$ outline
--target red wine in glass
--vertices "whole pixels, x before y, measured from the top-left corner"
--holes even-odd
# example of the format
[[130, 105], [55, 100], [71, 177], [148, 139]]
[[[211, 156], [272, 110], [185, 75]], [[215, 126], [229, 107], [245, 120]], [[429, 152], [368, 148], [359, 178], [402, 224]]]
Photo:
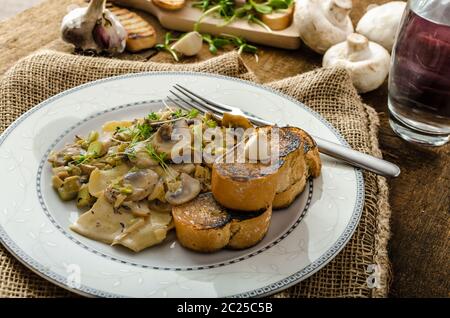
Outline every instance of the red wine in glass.
[[[450, 131], [450, 1], [443, 0], [435, 2], [436, 6], [432, 9], [437, 10], [432, 17], [426, 17], [427, 11], [420, 7], [418, 12], [414, 12], [414, 1], [410, 1], [404, 15], [392, 54], [392, 61], [389, 79], [389, 108], [391, 115], [391, 125], [395, 132], [405, 139], [429, 145], [442, 145], [449, 141]], [[440, 18], [444, 17], [444, 22], [431, 20], [437, 13]], [[439, 9], [437, 5], [447, 6]], [[429, 0], [428, 4], [434, 2]], [[448, 14], [448, 18], [444, 15]]]

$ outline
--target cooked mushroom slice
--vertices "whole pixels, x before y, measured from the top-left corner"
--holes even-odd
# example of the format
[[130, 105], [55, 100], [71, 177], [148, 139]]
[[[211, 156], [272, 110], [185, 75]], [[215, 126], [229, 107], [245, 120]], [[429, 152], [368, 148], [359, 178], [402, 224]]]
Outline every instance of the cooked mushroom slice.
[[170, 213], [172, 210], [172, 206], [169, 204], [165, 202], [162, 202], [158, 200], [154, 200], [149, 202], [149, 208], [153, 211], [155, 211], [163, 213]]
[[125, 175], [123, 180], [124, 186], [131, 186], [132, 193], [127, 196], [126, 201], [139, 201], [149, 196], [152, 192], [159, 179], [159, 175], [150, 169], [142, 169], [137, 171], [129, 172]]
[[129, 156], [130, 161], [134, 164], [139, 168], [143, 169], [146, 168], [156, 167], [159, 164], [154, 160], [152, 158], [146, 149], [146, 146], [144, 142], [135, 143], [137, 144], [132, 147], [133, 152], [133, 156]]
[[97, 168], [96, 167], [91, 165], [85, 164], [80, 164], [79, 167], [81, 170], [82, 174], [86, 175], [90, 175], [92, 171], [93, 171]]
[[180, 173], [192, 174], [195, 170], [195, 165], [191, 163], [187, 163], [185, 164], [170, 164], [169, 167], [176, 171]]
[[161, 179], [159, 179], [152, 192], [149, 196], [148, 199], [150, 201], [157, 199], [158, 199], [161, 201], [165, 201], [165, 194], [164, 181]]
[[173, 135], [177, 135], [185, 133], [190, 133], [189, 127], [185, 119], [181, 119], [172, 123], [168, 123], [164, 124], [157, 130], [151, 143], [155, 150], [159, 153], [165, 153], [170, 159], [171, 157], [172, 148], [180, 141], [172, 138]]
[[189, 176], [188, 174], [182, 173], [181, 176], [181, 186], [175, 191], [168, 191], [165, 197], [168, 203], [175, 205], [179, 205], [189, 201], [195, 198], [200, 192], [201, 186], [199, 181]]
[[73, 160], [73, 157], [77, 156], [84, 155], [86, 154], [86, 150], [82, 149], [80, 145], [76, 144], [69, 144], [71, 145], [67, 145], [60, 151], [51, 153], [48, 160], [51, 164], [52, 162], [53, 167], [58, 167], [66, 165], [69, 161]]
[[126, 211], [130, 212], [134, 215], [139, 216], [146, 216], [150, 214], [150, 209], [147, 201], [141, 201], [137, 202], [133, 201], [127, 201], [122, 203], [121, 208], [125, 209]]

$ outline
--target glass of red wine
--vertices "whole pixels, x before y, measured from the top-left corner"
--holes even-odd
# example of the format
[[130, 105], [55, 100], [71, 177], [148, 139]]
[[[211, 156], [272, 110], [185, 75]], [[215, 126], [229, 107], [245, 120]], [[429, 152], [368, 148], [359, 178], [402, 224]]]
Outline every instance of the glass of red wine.
[[407, 5], [392, 53], [391, 69], [389, 79], [389, 95], [388, 102], [390, 114], [390, 124], [393, 130], [405, 140], [427, 145], [440, 146], [450, 141], [450, 0], [410, 0]]

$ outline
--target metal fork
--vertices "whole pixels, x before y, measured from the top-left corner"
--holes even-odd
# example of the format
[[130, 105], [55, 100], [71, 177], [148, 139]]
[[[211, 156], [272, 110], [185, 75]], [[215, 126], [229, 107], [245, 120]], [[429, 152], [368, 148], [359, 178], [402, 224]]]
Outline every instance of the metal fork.
[[[345, 146], [311, 135], [316, 142], [319, 150], [322, 153], [344, 161], [353, 166], [361, 168], [375, 173], [379, 175], [390, 177], [397, 177], [400, 173], [400, 168], [396, 165], [392, 163], [367, 154], [362, 153]], [[258, 126], [267, 125], [274, 125], [274, 123], [258, 118], [253, 115], [243, 111], [238, 108], [205, 98], [194, 92], [176, 83], [172, 88], [177, 91], [169, 90], [177, 99], [167, 96], [167, 99], [179, 107], [188, 110], [193, 108], [201, 111], [205, 113], [208, 112], [220, 117], [226, 112], [247, 117], [251, 122]]]

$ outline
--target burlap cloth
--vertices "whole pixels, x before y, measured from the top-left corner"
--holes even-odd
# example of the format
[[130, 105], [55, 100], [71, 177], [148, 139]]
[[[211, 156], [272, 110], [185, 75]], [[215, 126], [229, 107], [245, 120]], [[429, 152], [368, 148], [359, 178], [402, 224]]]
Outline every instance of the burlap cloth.
[[[43, 100], [62, 91], [89, 81], [110, 76], [133, 72], [171, 70], [201, 71], [237, 77], [255, 81], [255, 76], [246, 67], [237, 53], [228, 53], [201, 63], [177, 65], [148, 62], [134, 62], [103, 58], [84, 57], [49, 51], [41, 51], [22, 60], [9, 70], [0, 81], [0, 118], [2, 131], [20, 115]], [[387, 242], [389, 235], [389, 219], [388, 192], [385, 179], [370, 173], [364, 173], [365, 185], [365, 205], [359, 226], [348, 244], [328, 265], [308, 279], [276, 295], [281, 297], [387, 297], [390, 274], [390, 268], [387, 253]], [[340, 69], [321, 69], [269, 84], [267, 85], [299, 100], [321, 114], [337, 128], [354, 149], [381, 157], [377, 139], [378, 116], [373, 109], [363, 104], [353, 86], [347, 73]], [[44, 297], [69, 296], [71, 293], [44, 280], [25, 267], [0, 246], [0, 296], [15, 297]], [[380, 288], [369, 289], [366, 279], [370, 276], [366, 271], [370, 264], [378, 264], [380, 271]]]

